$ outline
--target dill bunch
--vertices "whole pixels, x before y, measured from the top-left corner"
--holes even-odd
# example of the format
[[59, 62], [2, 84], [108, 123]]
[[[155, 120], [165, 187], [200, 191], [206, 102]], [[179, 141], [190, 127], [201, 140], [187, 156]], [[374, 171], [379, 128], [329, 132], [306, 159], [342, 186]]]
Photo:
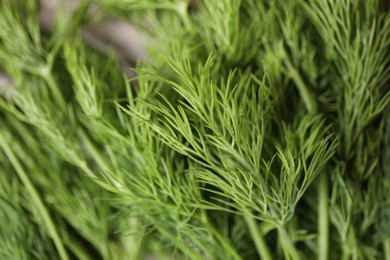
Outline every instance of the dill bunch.
[[[0, 83], [0, 259], [183, 259], [390, 259], [390, 26], [389, 3], [379, 0], [354, 1], [340, 0], [274, 0], [270, 1], [238, 0], [201, 1], [177, 0], [82, 0], [70, 14], [58, 8], [56, 20], [49, 33], [41, 28], [39, 18], [41, 5], [34, 0], [0, 0]], [[135, 77], [129, 77], [130, 68], [122, 69], [120, 53], [114, 51], [100, 52], [86, 41], [84, 29], [98, 25], [111, 17], [135, 25], [148, 36], [148, 55], [134, 64]]]

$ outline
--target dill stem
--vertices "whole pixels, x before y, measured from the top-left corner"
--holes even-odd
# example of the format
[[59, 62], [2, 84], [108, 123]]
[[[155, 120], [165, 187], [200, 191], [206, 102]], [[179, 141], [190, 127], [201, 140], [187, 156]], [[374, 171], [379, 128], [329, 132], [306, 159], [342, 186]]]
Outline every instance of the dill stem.
[[343, 248], [341, 259], [343, 260], [347, 260], [351, 259], [351, 255], [347, 250]]
[[[301, 259], [298, 253], [298, 252], [294, 246], [286, 230], [283, 226], [279, 226], [277, 230], [278, 230], [279, 237], [281, 244], [281, 245], [286, 256], [286, 259], [292, 259], [296, 260]], [[289, 257], [290, 255], [291, 257], [291, 258]]]
[[[182, 241], [181, 241], [177, 239], [179, 238], [172, 234], [170, 230], [162, 225], [159, 225], [157, 228], [158, 231], [165, 236], [173, 241], [177, 241], [178, 242], [174, 243], [182, 252], [182, 253], [186, 255], [191, 259], [202, 260], [205, 258], [202, 256], [196, 251]], [[156, 221], [155, 217], [149, 216], [150, 219], [154, 221]]]
[[57, 84], [52, 75], [50, 72], [46, 72], [48, 73], [43, 73], [43, 75], [42, 75], [44, 79], [48, 85], [50, 89], [51, 90], [55, 100], [57, 101], [60, 108], [64, 111], [66, 111], [66, 104], [63, 96], [59, 89]]
[[386, 239], [384, 242], [384, 254], [385, 260], [390, 260], [390, 239]]
[[64, 246], [56, 229], [55, 225], [46, 209], [44, 204], [37, 191], [34, 187], [18, 160], [9, 147], [9, 146], [4, 140], [4, 136], [0, 134], [0, 145], [13, 166], [19, 177], [26, 188], [34, 204], [37, 208], [37, 210], [40, 214], [44, 223], [46, 224], [48, 232], [53, 240], [54, 243], [62, 260], [68, 260], [69, 258], [67, 254]]
[[326, 174], [321, 174], [319, 179], [318, 202], [318, 233], [319, 231], [318, 240], [318, 260], [324, 260], [328, 259], [329, 241], [329, 226], [328, 209], [329, 211], [328, 204], [328, 180]]
[[[128, 259], [140, 259], [141, 242], [137, 238], [135, 234], [122, 234], [120, 240], [123, 246], [123, 253], [126, 257]], [[127, 219], [129, 226], [135, 226], [139, 225], [139, 221], [138, 221], [137, 217], [131, 217]], [[112, 248], [115, 249], [117, 248]], [[114, 250], [109, 250], [112, 251]]]
[[285, 60], [285, 63], [288, 70], [289, 74], [296, 85], [304, 103], [309, 113], [314, 113], [316, 110], [317, 106], [315, 101], [307, 86], [297, 70], [294, 67], [289, 59], [286, 54]]
[[78, 260], [87, 260], [91, 259], [91, 256], [89, 255], [88, 254], [82, 246], [81, 247], [77, 241], [73, 241], [68, 239], [69, 240], [65, 241], [64, 242], [71, 252], [76, 256]]
[[182, 19], [184, 25], [187, 29], [190, 28], [191, 23], [188, 14], [188, 4], [184, 2], [179, 2], [176, 10], [179, 15]]
[[79, 131], [79, 136], [80, 136], [83, 143], [90, 154], [93, 158], [95, 162], [99, 167], [101, 170], [105, 171], [109, 171], [110, 169], [110, 168], [107, 162], [101, 155], [91, 142], [91, 141], [87, 136], [84, 131]]
[[230, 254], [233, 258], [234, 259], [238, 260], [242, 259], [238, 254], [236, 251], [224, 237], [215, 229], [213, 225], [209, 224], [207, 219], [204, 219], [202, 218], [203, 223], [210, 229], [212, 233], [221, 244]]
[[249, 230], [252, 238], [254, 242], [258, 253], [261, 257], [264, 260], [271, 260], [273, 259], [271, 255], [268, 247], [264, 240], [264, 239], [261, 233], [255, 220], [251, 215], [251, 214], [247, 212], [248, 213], [244, 213], [244, 217]]
[[86, 165], [88, 164], [81, 163], [77, 165], [87, 176], [94, 180], [98, 179], [97, 178], [96, 174]]

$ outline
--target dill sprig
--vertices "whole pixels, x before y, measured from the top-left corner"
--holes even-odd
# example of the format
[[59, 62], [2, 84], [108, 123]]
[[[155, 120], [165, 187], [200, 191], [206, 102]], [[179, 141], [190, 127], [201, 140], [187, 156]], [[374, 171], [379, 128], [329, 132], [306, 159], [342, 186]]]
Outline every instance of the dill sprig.
[[[79, 9], [70, 14], [59, 14], [50, 34], [42, 34], [39, 23], [39, 5], [35, 0], [19, 1], [3, 0], [0, 4], [0, 69], [13, 80], [0, 88], [0, 258], [12, 259], [174, 259], [390, 259], [389, 193], [390, 129], [389, 116], [390, 88], [390, 17], [388, 3], [378, 0], [355, 1], [299, 0], [261, 1], [247, 0], [198, 1], [132, 0], [82, 0]], [[136, 78], [127, 79], [115, 55], [103, 55], [83, 41], [82, 30], [90, 24], [104, 21], [104, 17], [116, 17], [135, 24], [150, 37], [148, 59], [136, 63]], [[101, 16], [99, 21], [90, 17], [89, 8], [97, 8]]]

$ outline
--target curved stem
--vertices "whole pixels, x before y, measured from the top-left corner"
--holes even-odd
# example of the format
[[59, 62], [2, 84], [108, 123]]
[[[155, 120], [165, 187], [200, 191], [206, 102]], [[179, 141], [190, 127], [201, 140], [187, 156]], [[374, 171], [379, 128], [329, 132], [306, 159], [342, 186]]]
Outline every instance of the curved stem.
[[264, 260], [271, 260], [273, 259], [270, 252], [268, 247], [262, 236], [262, 235], [255, 220], [251, 215], [250, 213], [245, 213], [244, 216], [246, 222], [252, 238], [255, 244], [258, 253], [261, 257]]
[[317, 260], [327, 260], [329, 255], [329, 222], [328, 213], [329, 209], [328, 202], [328, 180], [326, 174], [321, 174], [319, 182], [318, 199], [318, 233], [319, 231], [318, 240], [318, 249], [319, 247], [318, 256]]
[[307, 86], [302, 78], [299, 73], [293, 66], [286, 54], [285, 57], [285, 64], [291, 77], [295, 84], [298, 89], [298, 90], [307, 109], [309, 113], [313, 113], [316, 111], [317, 107], [316, 101], [310, 92]]
[[4, 139], [0, 132], [0, 145], [13, 166], [18, 175], [25, 187], [31, 197], [31, 199], [40, 214], [43, 221], [47, 226], [48, 233], [49, 233], [58, 251], [60, 258], [64, 260], [68, 260], [69, 258], [55, 226], [43, 202], [35, 188], [31, 182], [28, 176], [22, 167], [20, 163], [14, 154], [9, 147], [9, 146]]

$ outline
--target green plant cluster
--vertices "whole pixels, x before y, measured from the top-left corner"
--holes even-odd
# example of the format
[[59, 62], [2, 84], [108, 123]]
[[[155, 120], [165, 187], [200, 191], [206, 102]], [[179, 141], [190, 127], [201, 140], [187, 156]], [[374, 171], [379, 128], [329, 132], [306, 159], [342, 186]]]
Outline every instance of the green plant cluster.
[[[390, 259], [390, 10], [385, 0], [270, 0], [221, 0], [197, 1], [191, 9], [188, 0], [88, 0], [69, 18], [59, 15], [50, 35], [42, 33], [39, 24], [39, 4], [34, 0], [0, 0], [0, 68], [12, 78], [12, 84], [0, 88], [0, 259], [201, 259]], [[79, 30], [95, 21], [87, 14], [91, 5], [98, 6], [102, 17], [114, 16], [138, 25], [150, 38], [148, 59], [136, 65], [136, 78], [127, 79], [114, 55], [103, 55], [84, 43]]]

